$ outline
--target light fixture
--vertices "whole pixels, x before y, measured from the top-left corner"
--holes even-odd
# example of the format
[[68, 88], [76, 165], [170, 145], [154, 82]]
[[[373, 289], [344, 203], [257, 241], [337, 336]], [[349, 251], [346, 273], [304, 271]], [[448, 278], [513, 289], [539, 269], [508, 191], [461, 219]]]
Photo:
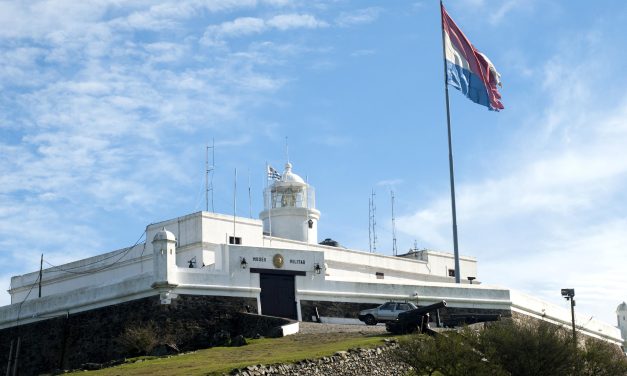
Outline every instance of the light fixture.
[[475, 277], [470, 276], [466, 278], [468, 279], [470, 284], [473, 284], [473, 280], [477, 279], [476, 278], [476, 277]]
[[246, 269], [248, 265], [248, 264], [245, 258], [241, 258], [241, 260], [240, 265], [242, 269]]
[[574, 297], [575, 295], [575, 290], [572, 288], [564, 288], [566, 289], [561, 289], [561, 295], [568, 301], [570, 301], [571, 308], [572, 328], [573, 336], [573, 340], [576, 344], [576, 336], [575, 315], [574, 311], [575, 303]]
[[314, 272], [317, 274], [321, 274], [322, 269], [319, 263], [315, 263], [314, 266]]
[[196, 257], [194, 256], [193, 258], [188, 261], [189, 265], [188, 267], [191, 268], [195, 268], [196, 266]]

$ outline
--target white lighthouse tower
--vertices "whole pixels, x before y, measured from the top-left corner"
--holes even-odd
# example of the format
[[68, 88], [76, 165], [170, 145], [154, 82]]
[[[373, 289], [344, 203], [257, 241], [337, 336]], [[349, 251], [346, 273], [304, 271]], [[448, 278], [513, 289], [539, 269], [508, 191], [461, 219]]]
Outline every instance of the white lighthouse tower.
[[288, 162], [282, 175], [264, 190], [264, 210], [260, 214], [260, 218], [263, 222], [263, 232], [272, 236], [315, 244], [317, 243], [317, 224], [321, 213], [315, 209], [315, 190], [299, 176], [292, 172], [292, 165]]

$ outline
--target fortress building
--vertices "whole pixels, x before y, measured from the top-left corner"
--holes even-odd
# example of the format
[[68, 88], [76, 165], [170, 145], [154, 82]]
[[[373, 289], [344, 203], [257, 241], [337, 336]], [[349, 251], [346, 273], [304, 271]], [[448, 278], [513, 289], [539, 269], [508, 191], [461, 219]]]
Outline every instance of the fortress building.
[[[476, 258], [460, 256], [461, 284], [454, 283], [454, 259], [452, 253], [429, 250], [414, 250], [402, 256], [390, 256], [344, 248], [329, 240], [319, 243], [317, 227], [322, 215], [316, 208], [314, 188], [292, 171], [292, 165], [287, 162], [283, 174], [276, 174], [264, 192], [264, 208], [258, 220], [202, 211], [146, 226], [146, 242], [44, 270], [41, 279], [41, 298], [38, 294], [39, 271], [12, 277], [10, 291], [12, 305], [0, 307], [0, 332], [22, 325], [35, 323], [61, 316], [68, 318], [92, 312], [107, 312], [106, 317], [131, 313], [136, 315], [146, 307], [138, 302], [153, 302], [158, 306], [196, 309], [204, 303], [207, 308], [223, 304], [231, 308], [302, 321], [355, 322], [359, 310], [391, 300], [410, 300], [422, 306], [445, 300], [449, 317], [488, 314], [505, 316], [522, 315], [549, 321], [569, 327], [571, 322], [570, 310], [509, 289], [480, 283]], [[582, 333], [618, 344], [622, 343], [620, 329], [583, 315], [576, 319]], [[619, 314], [626, 315], [624, 306]], [[148, 312], [140, 317], [151, 317]]]

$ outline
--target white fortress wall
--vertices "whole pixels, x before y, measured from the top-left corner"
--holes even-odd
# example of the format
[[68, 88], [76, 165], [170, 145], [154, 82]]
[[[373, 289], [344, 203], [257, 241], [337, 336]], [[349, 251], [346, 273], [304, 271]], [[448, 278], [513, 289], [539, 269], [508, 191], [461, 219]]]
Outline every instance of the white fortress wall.
[[[144, 247], [144, 242], [131, 248], [126, 248], [50, 268], [43, 269], [42, 276], [42, 297], [69, 292], [74, 290], [78, 287], [100, 286], [123, 280], [144, 273], [152, 273], [153, 266], [152, 257], [152, 251]], [[38, 299], [38, 283], [39, 271], [11, 277], [11, 287], [10, 291], [12, 304], [21, 302], [26, 299]]]
[[412, 284], [388, 284], [353, 282], [335, 281], [327, 281], [322, 284], [315, 278], [297, 277], [297, 292], [299, 297], [304, 300], [313, 300], [336, 301], [363, 303], [381, 303], [391, 300], [410, 300], [422, 305], [432, 304], [443, 300], [447, 301], [448, 306], [455, 307], [494, 309], [510, 309], [509, 290], [505, 289], [475, 285], [453, 285], [446, 283], [440, 283], [416, 281]]
[[0, 329], [15, 326], [18, 322], [22, 324], [51, 318], [125, 302], [131, 300], [138, 299], [159, 294], [149, 286], [154, 280], [153, 272], [148, 272], [123, 281], [108, 285], [84, 287], [67, 292], [24, 301], [22, 304], [16, 303], [0, 308]]
[[[564, 306], [558, 306], [527, 294], [514, 290], [510, 290], [512, 302], [512, 311], [539, 319], [545, 320], [565, 327], [570, 329], [572, 326], [572, 318], [570, 308], [570, 303], [565, 302]], [[578, 314], [575, 307], [575, 325], [577, 329], [592, 337], [604, 339], [617, 344], [621, 344], [621, 334], [619, 329], [585, 314]]]

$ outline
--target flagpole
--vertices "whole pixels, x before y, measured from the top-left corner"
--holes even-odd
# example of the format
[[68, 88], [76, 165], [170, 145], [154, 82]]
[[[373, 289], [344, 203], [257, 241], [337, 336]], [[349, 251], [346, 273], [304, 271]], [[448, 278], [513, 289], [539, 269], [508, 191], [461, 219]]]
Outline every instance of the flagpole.
[[444, 66], [444, 80], [447, 123], [449, 162], [450, 184], [453, 232], [454, 252], [455, 274], [455, 282], [460, 284], [460, 272], [457, 227], [455, 194], [454, 177], [454, 169], [452, 147], [452, 142], [450, 116], [449, 95], [448, 87], [445, 42], [445, 32], [443, 22], [443, 18], [442, 9], [443, 5], [442, 0], [440, 0], [441, 25], [442, 37], [443, 64]]

